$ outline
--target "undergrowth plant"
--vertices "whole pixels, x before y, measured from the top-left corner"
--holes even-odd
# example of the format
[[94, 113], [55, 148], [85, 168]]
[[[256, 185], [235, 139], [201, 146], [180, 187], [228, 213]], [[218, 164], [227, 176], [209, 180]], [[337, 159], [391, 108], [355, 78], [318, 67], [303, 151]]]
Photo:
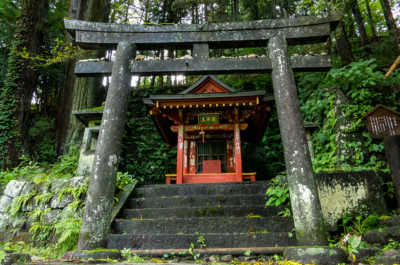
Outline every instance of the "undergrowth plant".
[[[383, 142], [372, 139], [366, 131], [364, 116], [378, 104], [387, 105], [395, 109], [400, 106], [399, 99], [400, 93], [393, 87], [400, 82], [399, 70], [389, 78], [384, 80], [384, 73], [380, 71], [374, 59], [355, 61], [346, 67], [332, 69], [326, 76], [320, 73], [306, 74], [299, 74], [299, 84], [301, 107], [304, 116], [307, 120], [317, 124], [318, 128], [312, 137], [315, 156], [313, 161], [314, 171], [348, 170], [377, 170], [388, 172], [388, 167], [383, 152]], [[338, 93], [345, 97], [346, 101], [338, 101]], [[339, 133], [347, 138], [343, 143], [339, 140]]]
[[284, 206], [284, 209], [279, 212], [278, 215], [283, 216], [291, 216], [290, 205], [290, 199], [289, 190], [287, 182], [286, 176], [282, 175], [277, 176], [271, 180], [270, 184], [266, 192], [268, 199], [266, 203], [266, 206], [276, 206], [274, 207]]

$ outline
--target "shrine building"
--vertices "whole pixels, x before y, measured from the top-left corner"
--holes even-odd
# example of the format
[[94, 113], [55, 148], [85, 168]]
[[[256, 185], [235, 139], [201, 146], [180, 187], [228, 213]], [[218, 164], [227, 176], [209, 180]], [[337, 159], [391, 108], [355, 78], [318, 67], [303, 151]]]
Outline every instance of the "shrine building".
[[241, 182], [246, 179], [254, 182], [256, 178], [256, 172], [242, 172], [242, 141], [253, 142], [259, 142], [264, 135], [273, 102], [273, 97], [267, 96], [264, 90], [237, 92], [232, 88], [223, 83], [214, 76], [205, 76], [189, 88], [177, 94], [161, 95], [153, 95], [143, 100], [164, 141], [170, 146], [177, 146], [177, 158], [176, 173], [166, 174], [166, 183], [170, 185], [173, 180], [176, 184], [191, 183]]

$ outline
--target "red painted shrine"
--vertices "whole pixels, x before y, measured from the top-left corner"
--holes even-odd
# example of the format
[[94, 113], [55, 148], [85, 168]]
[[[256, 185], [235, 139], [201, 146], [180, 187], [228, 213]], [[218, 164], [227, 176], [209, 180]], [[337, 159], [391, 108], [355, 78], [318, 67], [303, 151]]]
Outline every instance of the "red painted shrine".
[[263, 136], [273, 101], [273, 97], [265, 97], [265, 91], [260, 90], [256, 91], [237, 92], [223, 83], [213, 76], [205, 76], [192, 86], [179, 94], [169, 95], [152, 95], [144, 101], [157, 127], [165, 142], [171, 146], [177, 146], [177, 161], [176, 174], [167, 174], [167, 184], [171, 184], [171, 180], [175, 180], [176, 184], [191, 183], [236, 182], [241, 182], [245, 179], [255, 181], [255, 172], [246, 173], [242, 171], [242, 150], [241, 141], [258, 142]]

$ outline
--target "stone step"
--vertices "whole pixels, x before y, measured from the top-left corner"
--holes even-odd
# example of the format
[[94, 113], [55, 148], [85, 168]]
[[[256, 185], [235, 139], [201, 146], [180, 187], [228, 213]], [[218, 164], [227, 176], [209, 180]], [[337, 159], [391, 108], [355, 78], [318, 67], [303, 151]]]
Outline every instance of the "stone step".
[[190, 207], [168, 208], [155, 208], [133, 209], [125, 209], [122, 214], [122, 218], [126, 218], [149, 219], [158, 219], [176, 217], [176, 218], [195, 217], [203, 217], [210, 216], [219, 217], [223, 216], [242, 217], [250, 215], [259, 215], [263, 217], [272, 216], [276, 216], [280, 210], [284, 209], [282, 208], [259, 205], [257, 206], [234, 206], [212, 207]]
[[[237, 255], [241, 256], [245, 255], [245, 253], [250, 251], [251, 255], [256, 255], [261, 254], [265, 255], [278, 254], [282, 254], [288, 246], [283, 247], [258, 247], [236, 248], [205, 248], [195, 249], [194, 252], [203, 255]], [[166, 255], [169, 257], [180, 256], [184, 254], [189, 255], [187, 247], [184, 249], [148, 249], [150, 250], [136, 249], [130, 250], [130, 254], [135, 254], [141, 256], [156, 256], [163, 257]]]
[[209, 196], [205, 195], [199, 196], [185, 196], [163, 197], [146, 197], [133, 199], [129, 199], [126, 204], [125, 209], [150, 208], [165, 208], [188, 207], [212, 207], [235, 206], [260, 205], [265, 204], [266, 198], [264, 194], [259, 195], [247, 195], [249, 196], [241, 195], [223, 195]]
[[286, 232], [271, 232], [263, 234], [239, 233], [229, 233], [205, 234], [199, 235], [189, 234], [158, 234], [160, 235], [152, 234], [111, 234], [108, 239], [107, 249], [122, 249], [126, 248], [133, 249], [189, 249], [192, 242], [196, 248], [200, 248], [198, 241], [200, 239], [204, 239], [204, 243], [203, 247], [212, 248], [240, 248], [261, 247], [292, 246], [297, 245], [293, 234]]
[[246, 182], [238, 183], [223, 183], [201, 184], [192, 184], [170, 185], [146, 185], [136, 188], [133, 194], [134, 197], [148, 197], [173, 196], [206, 195], [243, 195], [256, 194], [260, 193], [265, 194], [267, 188], [268, 188], [269, 181], [258, 181], [255, 183], [250, 183]]
[[290, 232], [293, 228], [293, 223], [292, 218], [278, 217], [263, 217], [256, 216], [252, 217], [209, 217], [187, 218], [150, 219], [148, 220], [128, 220], [126, 219], [114, 222], [113, 228], [116, 233], [120, 234], [129, 233], [136, 234], [140, 233], [151, 234], [184, 234], [207, 233], [249, 233], [262, 234], [271, 232]]

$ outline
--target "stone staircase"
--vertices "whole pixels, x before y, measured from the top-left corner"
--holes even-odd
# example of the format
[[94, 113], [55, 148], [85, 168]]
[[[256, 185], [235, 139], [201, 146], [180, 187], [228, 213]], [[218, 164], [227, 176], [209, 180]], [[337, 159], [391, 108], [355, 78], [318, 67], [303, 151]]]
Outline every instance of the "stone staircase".
[[292, 235], [293, 223], [291, 218], [278, 217], [277, 213], [280, 209], [276, 207], [265, 207], [266, 198], [265, 193], [269, 182], [257, 182], [255, 183], [223, 183], [201, 184], [165, 185], [146, 185], [136, 189], [126, 203], [119, 217], [113, 224], [112, 228], [113, 232], [108, 239], [108, 248], [120, 249], [129, 248], [135, 253], [142, 254], [181, 252], [189, 249], [192, 243], [204, 253], [220, 254], [227, 253], [233, 253], [237, 250], [246, 249], [272, 253], [282, 251], [282, 247], [295, 245], [295, 239]]

